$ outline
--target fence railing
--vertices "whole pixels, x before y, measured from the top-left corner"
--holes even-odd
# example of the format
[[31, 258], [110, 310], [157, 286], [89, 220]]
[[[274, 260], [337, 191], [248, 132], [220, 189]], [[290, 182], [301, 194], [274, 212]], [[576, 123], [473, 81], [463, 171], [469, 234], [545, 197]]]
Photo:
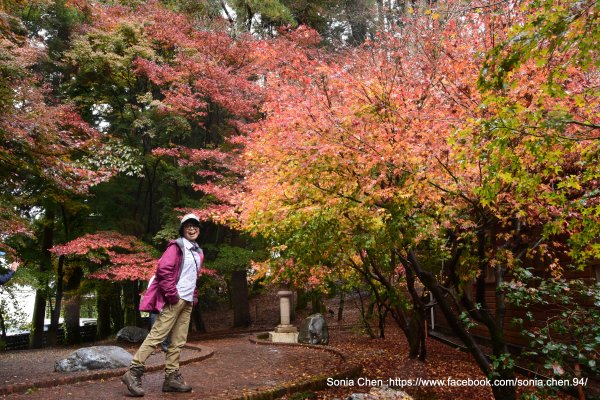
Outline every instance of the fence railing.
[[[28, 349], [29, 347], [30, 333], [24, 333], [22, 334], [7, 336], [3, 341], [3, 350], [15, 350]], [[96, 331], [97, 329], [96, 324], [88, 324], [80, 326], [80, 334], [81, 342], [93, 342], [96, 338]], [[59, 328], [57, 335], [57, 344], [64, 344], [64, 328]], [[47, 346], [47, 332], [44, 332], [43, 337], [43, 346]]]

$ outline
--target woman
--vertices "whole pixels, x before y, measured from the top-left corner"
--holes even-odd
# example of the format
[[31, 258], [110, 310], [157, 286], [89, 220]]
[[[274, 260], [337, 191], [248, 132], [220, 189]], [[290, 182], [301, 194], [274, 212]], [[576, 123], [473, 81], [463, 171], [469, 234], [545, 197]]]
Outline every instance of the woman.
[[178, 239], [170, 242], [159, 261], [154, 280], [148, 288], [140, 305], [140, 310], [145, 311], [160, 310], [159, 315], [150, 332], [134, 356], [129, 370], [120, 378], [133, 396], [140, 397], [144, 395], [141, 378], [144, 372], [146, 359], [152, 354], [156, 346], [164, 341], [170, 333], [170, 344], [166, 352], [165, 369], [165, 378], [162, 389], [163, 392], [190, 392], [193, 388], [186, 384], [179, 371], [179, 362], [181, 350], [186, 343], [190, 317], [193, 305], [197, 301], [196, 294], [196, 279], [201, 269], [203, 258], [203, 253], [196, 243], [199, 233], [200, 222], [197, 216], [193, 214], [187, 214], [181, 220]]

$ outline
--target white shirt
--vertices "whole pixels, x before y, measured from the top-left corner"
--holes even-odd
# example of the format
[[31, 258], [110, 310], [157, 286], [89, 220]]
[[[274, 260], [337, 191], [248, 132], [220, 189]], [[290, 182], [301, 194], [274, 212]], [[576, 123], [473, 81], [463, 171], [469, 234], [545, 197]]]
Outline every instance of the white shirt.
[[200, 265], [200, 257], [198, 253], [191, 250], [197, 245], [184, 238], [183, 237], [183, 242], [185, 250], [184, 253], [184, 260], [181, 273], [180, 278], [176, 286], [180, 298], [184, 300], [192, 302], [194, 291], [196, 287], [196, 281]]

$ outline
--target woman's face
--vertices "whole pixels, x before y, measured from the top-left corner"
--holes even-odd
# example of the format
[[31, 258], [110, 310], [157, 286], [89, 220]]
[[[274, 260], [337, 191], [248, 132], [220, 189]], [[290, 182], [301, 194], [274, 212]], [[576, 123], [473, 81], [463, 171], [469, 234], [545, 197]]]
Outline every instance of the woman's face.
[[190, 241], [194, 241], [198, 238], [199, 234], [199, 227], [197, 224], [191, 223], [185, 223], [183, 226], [183, 233], [185, 238]]

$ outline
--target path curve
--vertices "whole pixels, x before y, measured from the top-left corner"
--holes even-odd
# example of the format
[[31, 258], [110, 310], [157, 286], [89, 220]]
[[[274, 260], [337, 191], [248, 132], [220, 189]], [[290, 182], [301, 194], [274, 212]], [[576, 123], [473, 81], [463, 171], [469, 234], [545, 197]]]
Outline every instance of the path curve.
[[[189, 345], [214, 349], [213, 356], [200, 362], [194, 362], [181, 367], [181, 372], [188, 383], [194, 387], [194, 392], [186, 394], [176, 394], [177, 399], [229, 399], [244, 398], [251, 399], [262, 398], [261, 393], [268, 393], [275, 387], [298, 387], [298, 382], [322, 381], [323, 376], [344, 374], [349, 368], [341, 358], [334, 353], [316, 350], [308, 347], [294, 347], [251, 343], [249, 335], [239, 335], [234, 337], [198, 341], [190, 340]], [[28, 394], [11, 394], [4, 397], [11, 399], [84, 399], [89, 400], [129, 398], [126, 387], [121, 383], [119, 376], [104, 379], [31, 390]], [[144, 374], [143, 386], [146, 393], [145, 399], [172, 399], [174, 395], [160, 392], [164, 376], [162, 370]], [[4, 368], [11, 368], [5, 364]]]

